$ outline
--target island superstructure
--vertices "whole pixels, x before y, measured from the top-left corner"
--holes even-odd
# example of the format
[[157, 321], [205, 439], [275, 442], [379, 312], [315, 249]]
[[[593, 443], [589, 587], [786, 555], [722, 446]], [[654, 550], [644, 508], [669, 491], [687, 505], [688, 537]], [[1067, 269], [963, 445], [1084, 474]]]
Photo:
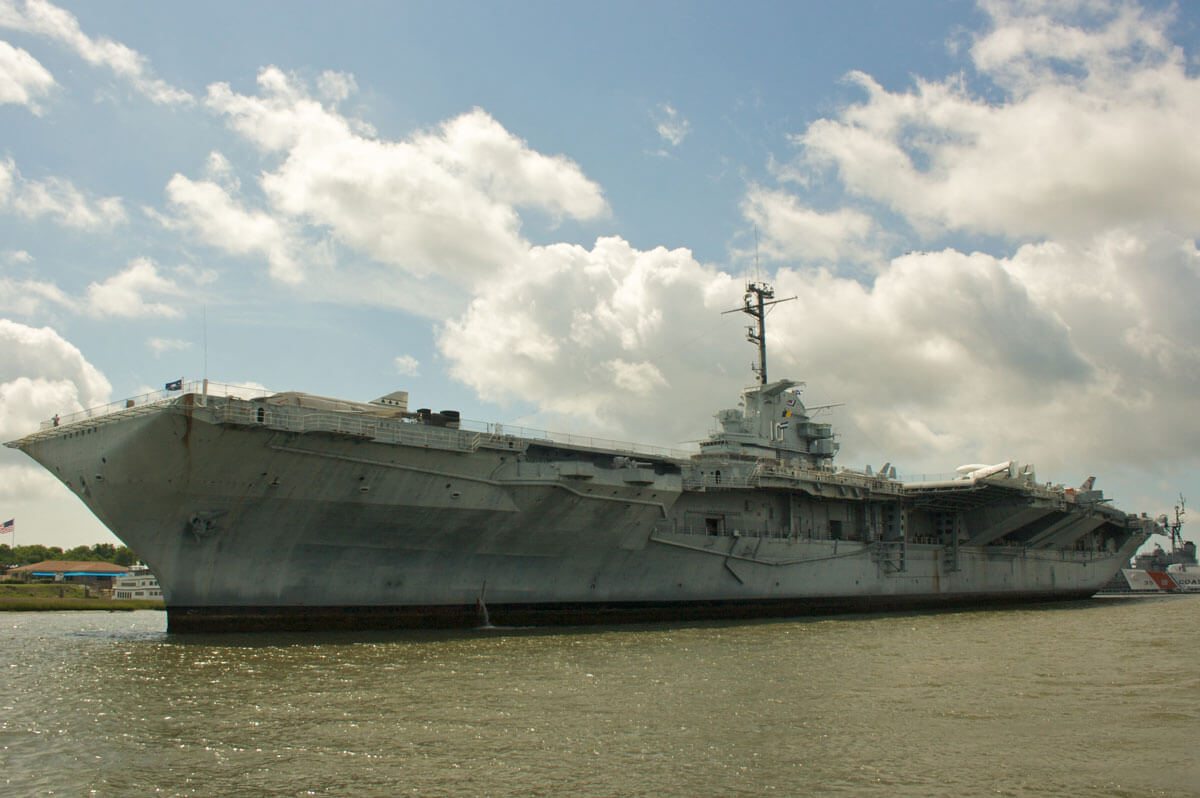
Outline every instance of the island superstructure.
[[954, 478], [929, 482], [900, 482], [891, 466], [859, 471], [834, 466], [838, 445], [831, 425], [813, 420], [796, 381], [767, 379], [765, 309], [774, 295], [767, 284], [749, 283], [743, 310], [757, 321], [749, 332], [760, 348], [756, 384], [744, 390], [738, 407], [716, 412], [717, 429], [691, 453], [463, 421], [455, 411], [409, 410], [405, 391], [364, 403], [291, 392], [271, 394], [188, 382], [180, 391], [59, 418], [10, 445], [27, 453], [56, 476], [153, 569], [162, 587], [170, 631], [455, 626], [525, 624], [588, 623], [669, 619], [780, 616], [829, 611], [862, 611], [1085, 598], [1095, 593], [1154, 531], [1156, 521], [1115, 509], [1089, 481], [1079, 489], [1037, 482], [1033, 467], [1012, 462], [963, 467]]

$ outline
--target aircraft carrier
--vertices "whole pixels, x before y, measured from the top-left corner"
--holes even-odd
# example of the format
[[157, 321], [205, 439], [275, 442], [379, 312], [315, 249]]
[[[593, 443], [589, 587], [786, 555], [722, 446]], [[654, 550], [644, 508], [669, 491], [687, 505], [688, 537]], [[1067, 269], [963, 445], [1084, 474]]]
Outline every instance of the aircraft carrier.
[[749, 283], [741, 310], [755, 319], [748, 337], [759, 346], [756, 383], [744, 391], [739, 406], [716, 413], [717, 430], [691, 453], [463, 421], [455, 411], [410, 410], [404, 391], [370, 402], [351, 402], [295, 392], [271, 394], [196, 383], [169, 385], [175, 390], [55, 419], [10, 444], [44, 465], [152, 568], [162, 586], [171, 632], [593, 623], [787, 615], [1080, 599], [1099, 591], [1157, 527], [1153, 519], [1116, 510], [1089, 481], [1078, 489], [1038, 482], [1033, 467], [1012, 462], [965, 466], [951, 479], [901, 482], [891, 466], [858, 471], [834, 466], [836, 435], [802, 402], [800, 382], [767, 379], [765, 314], [776, 301], [770, 285]]

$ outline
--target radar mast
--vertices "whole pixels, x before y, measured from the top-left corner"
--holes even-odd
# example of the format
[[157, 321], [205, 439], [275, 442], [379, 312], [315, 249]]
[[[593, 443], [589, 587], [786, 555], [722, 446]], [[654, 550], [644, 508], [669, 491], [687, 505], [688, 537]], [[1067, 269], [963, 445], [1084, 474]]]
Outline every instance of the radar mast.
[[752, 371], [757, 375], [759, 384], [764, 385], [768, 383], [767, 366], [766, 329], [765, 322], [767, 308], [776, 304], [796, 299], [796, 296], [775, 300], [773, 287], [768, 282], [747, 282], [743, 306], [723, 312], [723, 315], [736, 312], [742, 312], [752, 317], [757, 323], [747, 326], [747, 340], [758, 346], [758, 362], [752, 365]]

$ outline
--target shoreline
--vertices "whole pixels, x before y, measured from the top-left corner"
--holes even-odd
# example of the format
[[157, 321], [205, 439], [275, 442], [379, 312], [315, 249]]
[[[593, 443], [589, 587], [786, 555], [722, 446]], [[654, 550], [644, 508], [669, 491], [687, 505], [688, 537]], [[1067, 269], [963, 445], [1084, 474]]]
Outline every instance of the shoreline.
[[59, 598], [39, 597], [7, 597], [0, 597], [0, 612], [45, 611], [77, 611], [84, 610], [113, 612], [118, 611], [153, 610], [166, 611], [164, 602], [157, 600], [133, 599], [113, 599], [70, 597]]
[[126, 611], [151, 609], [165, 611], [165, 602], [161, 599], [115, 599], [97, 594], [97, 590], [77, 584], [45, 583], [0, 583], [0, 611], [57, 611], [61, 610]]

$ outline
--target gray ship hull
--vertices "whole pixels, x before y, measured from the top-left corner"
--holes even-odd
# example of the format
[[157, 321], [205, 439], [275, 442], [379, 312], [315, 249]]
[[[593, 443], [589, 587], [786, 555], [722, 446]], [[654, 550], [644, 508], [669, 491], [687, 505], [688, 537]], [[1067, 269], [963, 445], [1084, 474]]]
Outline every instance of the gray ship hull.
[[1064, 493], [1045, 493], [1005, 481], [911, 490], [887, 478], [710, 454], [691, 459], [436, 426], [399, 419], [188, 394], [157, 405], [133, 408], [44, 430], [14, 443], [68, 485], [106, 525], [149, 564], [163, 588], [171, 631], [455, 626], [575, 623], [795, 615], [814, 612], [869, 611], [1084, 598], [1099, 590], [1150, 532], [1141, 520], [1102, 506], [1072, 506]]

